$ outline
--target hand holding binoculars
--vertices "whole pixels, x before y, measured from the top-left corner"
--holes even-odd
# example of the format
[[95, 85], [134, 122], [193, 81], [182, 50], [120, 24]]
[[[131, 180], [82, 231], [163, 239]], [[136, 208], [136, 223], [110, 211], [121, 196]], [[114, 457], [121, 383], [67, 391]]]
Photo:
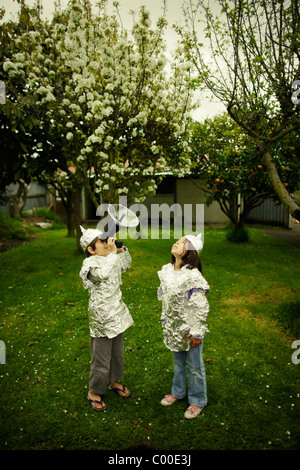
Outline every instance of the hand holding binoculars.
[[[117, 239], [116, 238], [115, 243], [116, 247], [118, 248], [122, 248], [123, 244], [123, 242]], [[104, 236], [103, 238], [103, 234], [100, 238], [101, 241], [106, 242], [107, 242], [108, 238], [111, 238], [107, 236]]]
[[[121, 205], [115, 204], [109, 204], [108, 209], [108, 215], [109, 219], [107, 224], [105, 225], [103, 234], [100, 239], [103, 241], [107, 242], [108, 238], [112, 237], [119, 231], [121, 227], [135, 227], [139, 224], [139, 220], [137, 216], [130, 210], [126, 207]], [[117, 248], [122, 248], [123, 242], [118, 239], [114, 241]]]

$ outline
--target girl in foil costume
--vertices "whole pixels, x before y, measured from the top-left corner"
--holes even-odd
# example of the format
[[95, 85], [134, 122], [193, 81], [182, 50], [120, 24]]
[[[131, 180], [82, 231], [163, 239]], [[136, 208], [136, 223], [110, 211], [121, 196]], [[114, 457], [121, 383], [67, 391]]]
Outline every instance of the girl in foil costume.
[[88, 399], [91, 406], [95, 411], [103, 411], [107, 408], [102, 398], [109, 382], [111, 389], [124, 398], [130, 397], [130, 390], [118, 382], [123, 378], [124, 368], [124, 343], [123, 332], [133, 324], [133, 320], [129, 311], [122, 299], [122, 294], [120, 289], [122, 272], [130, 267], [131, 259], [129, 252], [125, 247], [117, 249], [114, 238], [110, 238], [105, 242], [100, 240], [102, 231], [90, 229], [86, 230], [81, 227], [82, 235], [80, 242], [87, 257], [83, 262], [80, 274], [84, 288], [89, 290], [90, 297], [89, 302], [89, 324], [91, 339], [91, 346], [92, 356], [90, 372]]
[[202, 355], [204, 334], [209, 332], [206, 326], [206, 321], [209, 310], [209, 306], [206, 295], [210, 288], [202, 273], [202, 268], [198, 253], [203, 247], [200, 233], [198, 236], [188, 235], [178, 240], [171, 249], [172, 257], [171, 263], [164, 265], [158, 273], [160, 284], [158, 291], [158, 299], [162, 301], [162, 313], [161, 318], [163, 326], [163, 339], [167, 348], [173, 351], [174, 359], [174, 374], [171, 394], [165, 396], [161, 402], [162, 406], [168, 406], [185, 397], [186, 391], [187, 364], [189, 366], [188, 381], [188, 397], [189, 405], [184, 416], [188, 419], [192, 419], [198, 416], [207, 403], [206, 375]]

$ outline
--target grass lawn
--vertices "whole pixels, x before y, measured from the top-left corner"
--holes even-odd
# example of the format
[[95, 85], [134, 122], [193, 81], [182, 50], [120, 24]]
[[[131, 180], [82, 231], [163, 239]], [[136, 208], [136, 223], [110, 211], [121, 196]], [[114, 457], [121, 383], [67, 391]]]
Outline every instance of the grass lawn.
[[84, 256], [76, 252], [74, 239], [67, 238], [65, 230], [42, 231], [36, 240], [0, 253], [0, 338], [6, 345], [6, 364], [0, 364], [1, 409], [0, 449], [67, 449], [122, 450], [144, 446], [157, 450], [298, 449], [300, 442], [300, 365], [292, 362], [292, 342], [300, 339], [299, 321], [296, 314], [288, 325], [284, 315], [286, 304], [292, 313], [299, 305], [299, 250], [284, 244], [254, 229], [250, 229], [250, 243], [236, 246], [227, 241], [224, 229], [210, 228], [205, 230], [205, 246], [201, 257], [205, 276], [211, 287], [208, 325], [210, 332], [203, 341], [208, 390], [208, 405], [197, 419], [190, 421], [184, 419], [183, 415], [188, 403], [184, 400], [168, 408], [161, 407], [160, 401], [166, 393], [170, 393], [173, 374], [173, 355], [163, 344], [160, 320], [161, 305], [156, 296], [158, 284], [157, 271], [170, 260], [171, 240], [127, 240], [134, 264], [123, 276], [123, 297], [136, 323], [125, 333], [125, 383], [132, 390], [132, 397], [125, 401], [109, 390], [104, 397], [108, 410], [101, 413], [93, 412], [87, 401], [90, 355], [90, 343], [87, 314], [88, 296], [78, 275]]

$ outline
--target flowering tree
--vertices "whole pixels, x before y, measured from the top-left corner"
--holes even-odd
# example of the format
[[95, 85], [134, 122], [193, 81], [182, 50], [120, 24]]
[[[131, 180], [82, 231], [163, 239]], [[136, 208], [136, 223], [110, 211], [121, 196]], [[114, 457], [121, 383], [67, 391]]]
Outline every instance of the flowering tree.
[[[4, 192], [5, 187], [11, 183], [18, 183], [18, 189], [13, 198], [13, 207], [12, 216], [19, 216], [21, 208], [25, 205], [27, 189], [30, 183], [32, 175], [30, 166], [27, 157], [28, 153], [34, 144], [35, 132], [38, 126], [38, 121], [34, 107], [34, 98], [29, 94], [24, 94], [24, 90], [26, 86], [26, 77], [11, 70], [10, 78], [3, 69], [0, 75], [2, 84], [5, 84], [5, 89], [4, 98], [0, 105], [1, 158], [0, 161], [0, 186], [1, 188], [0, 199], [7, 203], [7, 199]], [[25, 7], [20, 15], [18, 23], [9, 22], [0, 24], [0, 64], [19, 51], [15, 43], [15, 37], [24, 34], [30, 22], [29, 19], [28, 11]], [[3, 18], [4, 10], [0, 11], [0, 18]]]
[[[262, 0], [258, 3], [254, 0], [220, 0], [214, 3], [213, 11], [207, 0], [185, 0], [186, 28], [179, 30], [185, 43], [188, 59], [193, 61], [200, 79], [211, 92], [224, 103], [229, 114], [241, 128], [260, 147], [261, 163], [267, 170], [270, 181], [279, 198], [295, 218], [300, 219], [300, 209], [295, 199], [280, 177], [280, 171], [272, 152], [276, 144], [290, 134], [295, 133], [299, 136], [300, 120], [299, 92], [293, 87], [299, 85], [299, 52], [300, 24], [297, 0]], [[199, 39], [199, 23], [204, 16], [203, 38]]]
[[[23, 75], [27, 76], [26, 92], [34, 96], [36, 111], [40, 118], [40, 134], [31, 153], [39, 177], [54, 184], [61, 192], [64, 187], [72, 194], [76, 225], [79, 231], [78, 203], [81, 191], [84, 186], [97, 208], [100, 201], [117, 202], [119, 195], [126, 194], [129, 200], [140, 201], [148, 194], [155, 191], [155, 171], [163, 166], [171, 165], [174, 171], [182, 174], [189, 163], [187, 153], [185, 117], [191, 108], [191, 95], [188, 82], [190, 67], [178, 55], [168, 76], [163, 40], [166, 23], [162, 17], [154, 30], [151, 26], [149, 16], [145, 8], [141, 8], [139, 21], [134, 24], [131, 33], [123, 29], [117, 15], [108, 16], [105, 11], [105, 1], [99, 2], [99, 15], [93, 15], [88, 1], [74, 0], [64, 12], [56, 11], [53, 20], [42, 25], [40, 18], [33, 29], [18, 38], [20, 49], [4, 62], [3, 69], [10, 79]], [[49, 176], [48, 166], [43, 170], [44, 160], [53, 163], [56, 171]]]
[[[277, 195], [274, 191], [269, 179], [268, 174], [261, 162], [261, 156], [257, 146], [227, 114], [223, 114], [212, 119], [206, 119], [203, 123], [193, 122], [190, 143], [193, 174], [200, 176], [204, 184], [202, 188], [207, 194], [206, 203], [218, 202], [222, 211], [231, 221], [235, 230], [239, 230], [243, 225], [251, 210], [260, 205], [265, 197], [271, 197], [276, 205], [280, 202]], [[298, 181], [296, 148], [297, 144], [297, 136], [292, 133], [272, 148], [273, 157], [276, 162], [281, 181], [292, 193], [297, 187]]]

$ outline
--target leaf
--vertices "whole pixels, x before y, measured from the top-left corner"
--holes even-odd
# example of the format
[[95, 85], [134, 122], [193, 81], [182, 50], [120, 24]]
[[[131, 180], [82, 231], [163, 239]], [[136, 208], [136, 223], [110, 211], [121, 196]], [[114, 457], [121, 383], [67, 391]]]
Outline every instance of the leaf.
[[74, 334], [74, 331], [65, 331], [66, 334]]
[[64, 305], [72, 306], [76, 305], [74, 303], [66, 302], [65, 301]]
[[77, 419], [78, 415], [78, 414], [76, 411], [73, 415], [73, 419]]
[[139, 423], [139, 420], [131, 420], [131, 423], [136, 425], [137, 424]]
[[26, 383], [28, 383], [30, 379], [30, 376], [27, 376], [25, 380]]
[[35, 344], [36, 344], [36, 343], [32, 341], [32, 342], [29, 343], [28, 346], [29, 347]]

